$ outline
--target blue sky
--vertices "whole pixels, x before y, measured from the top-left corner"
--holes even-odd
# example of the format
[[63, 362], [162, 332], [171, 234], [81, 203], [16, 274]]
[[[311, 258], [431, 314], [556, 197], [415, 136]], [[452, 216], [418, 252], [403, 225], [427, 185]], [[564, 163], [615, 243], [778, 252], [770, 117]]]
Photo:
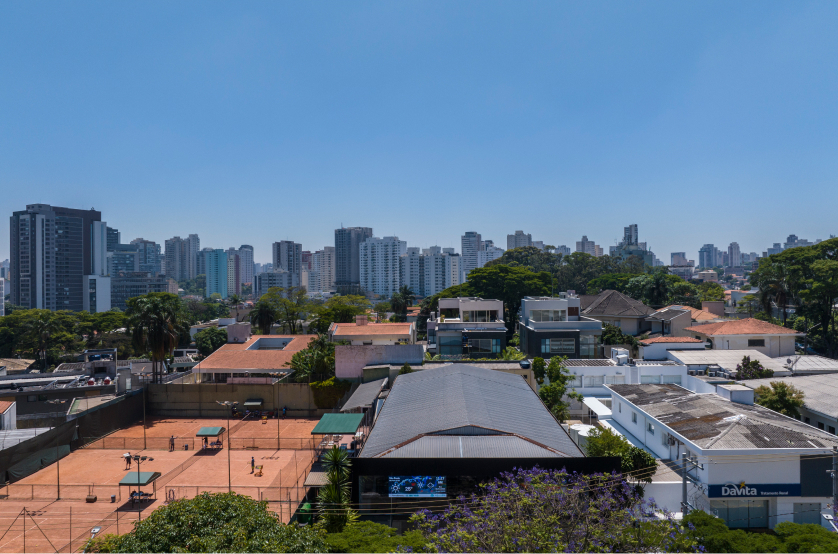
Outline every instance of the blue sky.
[[[488, 2], [473, 2], [0, 2], [0, 204], [4, 217], [34, 201], [103, 211], [103, 219], [121, 230], [124, 243], [139, 236], [157, 241], [198, 232], [203, 245], [222, 248], [252, 243], [258, 261], [270, 261], [270, 242], [291, 238], [311, 251], [332, 243], [336, 226], [371, 226], [377, 236], [397, 235], [411, 246], [457, 246], [464, 230], [475, 230], [505, 247], [505, 235], [521, 228], [549, 244], [573, 245], [583, 234], [607, 248], [629, 223], [639, 223], [641, 236], [666, 263], [670, 252], [685, 250], [693, 257], [701, 244], [739, 242], [743, 252], [761, 251], [792, 233], [812, 240], [837, 234], [838, 166], [838, 2]], [[0, 225], [0, 260], [8, 256], [8, 225]]]

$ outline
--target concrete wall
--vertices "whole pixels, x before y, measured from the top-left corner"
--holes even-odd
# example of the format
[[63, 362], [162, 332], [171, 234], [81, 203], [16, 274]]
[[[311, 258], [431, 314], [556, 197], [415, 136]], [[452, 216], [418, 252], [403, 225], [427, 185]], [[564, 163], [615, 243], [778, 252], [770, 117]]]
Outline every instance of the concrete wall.
[[289, 416], [314, 417], [330, 411], [317, 409], [310, 386], [306, 383], [279, 383], [271, 385], [239, 384], [187, 384], [171, 383], [169, 384], [149, 384], [147, 392], [147, 404], [151, 414], [162, 416], [201, 417], [225, 417], [228, 409], [218, 404], [217, 401], [237, 401], [241, 407], [245, 401], [252, 398], [262, 398], [264, 410], [274, 410], [287, 407]]
[[421, 364], [424, 357], [424, 349], [422, 345], [412, 344], [414, 345], [369, 345], [365, 346], [345, 345], [336, 345], [335, 350], [336, 377], [340, 379], [359, 380], [363, 377], [363, 367], [375, 364]]
[[645, 360], [665, 360], [669, 359], [667, 352], [669, 350], [705, 350], [705, 343], [683, 343], [652, 343], [647, 346], [639, 346], [640, 357]]
[[[777, 336], [755, 335], [729, 335], [723, 336], [712, 337], [713, 345], [714, 349], [727, 350], [756, 350], [770, 357], [775, 358], [785, 356], [789, 356], [794, 354], [794, 336]], [[761, 339], [765, 341], [763, 347], [748, 346], [748, 339]]]

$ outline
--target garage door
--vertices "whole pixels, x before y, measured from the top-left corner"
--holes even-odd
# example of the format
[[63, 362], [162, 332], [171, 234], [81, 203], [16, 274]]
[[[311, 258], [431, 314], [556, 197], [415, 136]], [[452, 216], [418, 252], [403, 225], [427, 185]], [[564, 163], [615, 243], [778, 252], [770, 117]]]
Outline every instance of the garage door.
[[821, 525], [821, 515], [820, 513], [821, 507], [820, 503], [794, 503], [794, 509], [793, 522], [800, 524], [814, 524]]

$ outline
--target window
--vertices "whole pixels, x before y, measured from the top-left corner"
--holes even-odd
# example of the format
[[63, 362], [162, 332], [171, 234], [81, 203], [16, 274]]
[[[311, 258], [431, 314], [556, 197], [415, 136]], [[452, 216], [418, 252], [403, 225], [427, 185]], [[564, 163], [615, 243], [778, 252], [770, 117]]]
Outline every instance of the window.
[[664, 446], [668, 446], [668, 434], [664, 432], [662, 432], [661, 437], [661, 444]]
[[530, 310], [530, 318], [535, 322], [560, 322], [567, 321], [566, 310]]
[[622, 402], [618, 403], [618, 412], [621, 413], [622, 409], [621, 411], [622, 404], [620, 403]]
[[824, 430], [825, 427], [823, 422], [818, 422], [817, 425], [818, 429], [823, 430]]
[[681, 375], [663, 375], [662, 378], [662, 384], [674, 384], [681, 385]]
[[655, 433], [654, 425], [652, 423], [648, 423], [647, 426], [647, 430], [649, 434], [654, 435]]
[[806, 417], [805, 416], [804, 421], [806, 424], [810, 424], [810, 418]]
[[748, 339], [748, 346], [751, 347], [764, 347], [765, 345], [765, 340], [763, 339]]
[[634, 411], [632, 414], [632, 422], [636, 424], [637, 422], [637, 415]]
[[661, 384], [661, 375], [641, 375], [641, 384]]
[[583, 384], [582, 379], [582, 377], [580, 376], [573, 375], [571, 381], [569, 381], [569, 386], [572, 387], [576, 387], [581, 388]]
[[575, 339], [550, 338], [552, 339], [541, 339], [541, 353], [553, 355], [554, 354], [571, 354], [575, 353]]
[[619, 375], [615, 376], [606, 376], [606, 384], [625, 384], [625, 376]]
[[499, 354], [501, 350], [500, 347], [500, 339], [469, 339], [468, 344], [471, 354]]
[[35, 395], [28, 395], [27, 398], [27, 402], [33, 402], [37, 401], [37, 396]]
[[612, 323], [615, 327], [620, 328], [621, 326], [621, 321], [619, 320], [614, 320]]
[[600, 336], [596, 335], [581, 335], [579, 341], [579, 358], [590, 359], [596, 358], [599, 347]]
[[832, 434], [836, 434], [836, 430], [834, 426], [829, 426], [828, 431]]
[[604, 382], [604, 376], [586, 376], [584, 379], [585, 383], [585, 387], [601, 387]]

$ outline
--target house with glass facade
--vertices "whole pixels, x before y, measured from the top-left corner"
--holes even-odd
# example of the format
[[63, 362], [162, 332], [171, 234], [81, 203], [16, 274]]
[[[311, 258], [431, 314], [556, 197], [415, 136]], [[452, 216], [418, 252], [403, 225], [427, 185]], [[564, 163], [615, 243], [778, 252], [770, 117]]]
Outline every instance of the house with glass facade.
[[564, 356], [577, 359], [601, 358], [600, 346], [602, 331], [602, 322], [580, 315], [580, 298], [572, 293], [562, 293], [557, 297], [523, 297], [518, 324], [521, 350], [530, 358], [540, 357], [546, 359], [556, 356]]
[[469, 358], [494, 358], [500, 356], [506, 345], [506, 329], [503, 318], [503, 302], [499, 300], [485, 299], [475, 297], [439, 298], [438, 313], [432, 313], [427, 323], [428, 341], [428, 351], [432, 354], [439, 354], [445, 359], [453, 360]]

